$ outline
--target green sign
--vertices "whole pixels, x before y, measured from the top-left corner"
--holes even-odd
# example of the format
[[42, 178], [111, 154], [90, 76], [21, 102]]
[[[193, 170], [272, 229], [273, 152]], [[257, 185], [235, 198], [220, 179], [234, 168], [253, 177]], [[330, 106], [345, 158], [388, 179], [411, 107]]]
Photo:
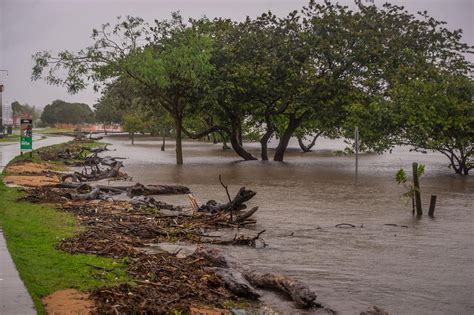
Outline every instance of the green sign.
[[21, 119], [20, 136], [20, 147], [21, 151], [28, 151], [32, 150], [32, 119]]

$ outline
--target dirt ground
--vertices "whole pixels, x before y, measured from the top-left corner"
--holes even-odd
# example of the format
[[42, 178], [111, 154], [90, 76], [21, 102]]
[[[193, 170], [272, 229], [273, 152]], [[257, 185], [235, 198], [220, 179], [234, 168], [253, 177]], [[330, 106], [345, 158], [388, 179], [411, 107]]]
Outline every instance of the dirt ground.
[[64, 290], [57, 291], [50, 295], [42, 299], [43, 304], [45, 308], [46, 314], [51, 315], [86, 315], [91, 314], [94, 310], [94, 302], [89, 298], [89, 294], [82, 293], [74, 289], [68, 289]]
[[11, 184], [20, 186], [35, 187], [40, 187], [59, 183], [59, 174], [53, 171], [53, 170], [57, 168], [53, 165], [45, 162], [39, 163], [28, 161], [22, 161], [8, 166], [5, 171], [8, 175], [4, 179], [5, 184]]

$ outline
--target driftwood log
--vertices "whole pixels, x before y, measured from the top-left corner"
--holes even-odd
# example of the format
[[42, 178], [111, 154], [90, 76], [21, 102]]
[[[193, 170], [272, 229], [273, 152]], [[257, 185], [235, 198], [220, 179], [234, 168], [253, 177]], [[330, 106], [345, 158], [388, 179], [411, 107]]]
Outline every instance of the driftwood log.
[[131, 199], [131, 204], [136, 207], [153, 208], [159, 209], [174, 210], [181, 210], [181, 208], [180, 207], [176, 207], [170, 204], [168, 204], [164, 202], [155, 200], [154, 198], [147, 196], [136, 196]]
[[216, 213], [224, 211], [229, 212], [233, 212], [241, 210], [246, 209], [246, 205], [244, 203], [248, 201], [253, 198], [257, 193], [251, 190], [247, 190], [245, 187], [241, 187], [238, 192], [236, 196], [230, 201], [226, 203], [218, 203], [214, 200], [209, 200], [206, 204], [201, 206], [198, 210], [207, 212]]
[[325, 308], [327, 312], [333, 313], [334, 312], [316, 301], [317, 296], [310, 288], [300, 281], [289, 278], [285, 276], [268, 273], [262, 273], [245, 266], [234, 257], [227, 255], [216, 249], [205, 247], [199, 247], [196, 253], [204, 257], [216, 265], [216, 268], [219, 268], [217, 274], [221, 279], [229, 290], [233, 291], [236, 295], [257, 298], [255, 287], [262, 289], [275, 291], [283, 294], [289, 297], [299, 308], [309, 308], [314, 307]]
[[77, 182], [96, 181], [108, 178], [116, 178], [121, 175], [120, 170], [123, 166], [123, 162], [117, 161], [113, 166], [105, 170], [101, 170], [97, 167], [98, 168], [93, 168], [91, 173], [83, 172], [84, 173], [75, 172], [71, 174], [62, 175], [61, 179], [63, 182], [70, 178], [73, 182]]
[[[119, 194], [128, 193], [131, 189], [135, 192], [129, 196], [133, 197], [136, 196], [140, 196], [139, 191], [143, 191], [143, 195], [163, 195], [186, 194], [190, 192], [188, 187], [177, 185], [149, 185], [145, 186], [138, 183], [133, 186], [116, 186], [96, 185], [102, 192], [115, 194]], [[91, 190], [91, 186], [85, 183], [77, 183], [79, 182], [67, 183], [64, 182], [57, 184], [45, 186], [52, 188], [63, 188], [84, 189]], [[134, 190], [136, 186], [143, 187], [145, 189]], [[68, 174], [69, 176], [73, 176], [73, 174]]]
[[97, 187], [94, 187], [90, 192], [82, 194], [79, 193], [75, 194], [66, 194], [66, 196], [68, 199], [75, 200], [93, 200], [100, 199], [101, 190]]
[[257, 247], [257, 240], [261, 240], [260, 241], [263, 245], [263, 247], [267, 246], [267, 245], [264, 240], [259, 237], [265, 232], [265, 230], [261, 230], [256, 236], [252, 237], [247, 236], [243, 235], [239, 235], [239, 236], [236, 234], [233, 239], [227, 240], [215, 240], [211, 242], [211, 243], [219, 245], [230, 245], [243, 246], [247, 246], [255, 248]]

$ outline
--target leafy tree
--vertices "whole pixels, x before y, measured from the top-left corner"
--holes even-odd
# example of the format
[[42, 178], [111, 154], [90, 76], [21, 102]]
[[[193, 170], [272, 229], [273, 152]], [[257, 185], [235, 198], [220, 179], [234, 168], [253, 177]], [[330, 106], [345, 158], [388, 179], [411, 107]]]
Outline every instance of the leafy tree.
[[145, 118], [143, 115], [136, 112], [131, 112], [123, 115], [123, 129], [128, 132], [130, 133], [132, 146], [134, 143], [135, 133], [141, 132], [145, 132], [146, 127], [144, 118]]
[[[177, 164], [183, 164], [182, 147], [182, 124], [188, 107], [201, 91], [200, 82], [207, 82], [204, 78], [213, 68], [209, 63], [210, 55], [211, 39], [199, 33], [199, 30], [186, 25], [179, 14], [174, 13], [171, 20], [159, 21], [155, 20], [155, 25], [150, 27], [140, 18], [128, 17], [120, 22], [111, 29], [109, 24], [104, 24], [100, 30], [94, 30], [92, 38], [96, 41], [93, 45], [75, 54], [68, 51], [60, 52], [57, 57], [53, 57], [49, 52], [41, 52], [34, 55], [35, 64], [32, 75], [32, 79], [39, 79], [46, 68], [49, 69], [44, 79], [51, 84], [66, 86], [69, 92], [76, 92], [86, 87], [88, 80], [93, 80], [95, 89], [104, 83], [124, 76], [133, 80], [137, 89], [142, 90], [144, 95], [155, 100], [153, 103], [166, 109], [174, 120], [176, 139], [176, 152]], [[66, 77], [61, 77], [59, 73], [61, 69], [65, 69], [67, 73]]]
[[41, 115], [42, 122], [49, 125], [53, 125], [57, 123], [64, 123], [75, 124], [90, 123], [94, 121], [94, 115], [91, 109], [87, 104], [79, 103], [70, 103], [60, 100], [55, 100], [50, 104], [46, 105]]
[[433, 77], [429, 80], [414, 80], [409, 83], [398, 86], [393, 92], [392, 96], [394, 104], [392, 117], [399, 123], [399, 128], [398, 142], [413, 146], [415, 150], [431, 150], [440, 152], [449, 159], [451, 168], [458, 174], [468, 175], [469, 171], [474, 167], [473, 155], [474, 149], [474, 81], [464, 76], [452, 76], [444, 72], [437, 77]]
[[351, 136], [354, 126], [359, 126], [361, 137], [364, 147], [379, 152], [390, 150], [396, 145], [411, 145], [416, 150], [433, 150], [441, 152], [449, 158], [451, 166], [457, 173], [468, 174], [472, 164], [472, 94], [472, 81], [468, 78], [472, 75], [473, 63], [466, 60], [465, 55], [471, 53], [472, 47], [461, 42], [461, 30], [451, 31], [444, 27], [444, 23], [429, 17], [426, 12], [421, 12], [416, 16], [409, 14], [403, 7], [387, 4], [380, 8], [358, 2], [360, 12], [355, 17], [352, 30], [363, 35], [361, 40], [366, 44], [357, 46], [361, 56], [357, 74], [352, 80], [363, 94], [348, 109], [351, 113], [346, 122], [346, 135]]

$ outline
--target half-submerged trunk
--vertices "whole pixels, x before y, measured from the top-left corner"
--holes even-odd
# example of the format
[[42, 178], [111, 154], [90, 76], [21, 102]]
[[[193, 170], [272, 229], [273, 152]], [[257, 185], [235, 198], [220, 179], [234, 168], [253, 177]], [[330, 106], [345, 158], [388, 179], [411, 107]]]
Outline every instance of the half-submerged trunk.
[[267, 107], [267, 109], [265, 112], [266, 131], [265, 133], [260, 140], [261, 148], [261, 158], [264, 162], [268, 160], [268, 142], [272, 136], [275, 131], [275, 128], [273, 124], [271, 119], [270, 108]]
[[238, 123], [233, 122], [232, 125], [230, 137], [231, 146], [237, 154], [245, 160], [258, 160], [255, 157], [244, 149], [241, 143], [242, 139], [241, 138], [241, 127], [239, 123]]
[[440, 150], [441, 154], [442, 153], [449, 158], [451, 167], [452, 167], [456, 174], [464, 175], [468, 175], [470, 170], [474, 167], [474, 165], [472, 165], [468, 162], [469, 160], [469, 154], [466, 153], [462, 151], [461, 151], [458, 155], [456, 151], [452, 149], [447, 149], [449, 150]]
[[161, 151], [165, 151], [165, 145], [166, 137], [164, 133], [163, 132], [162, 141]]
[[182, 142], [182, 120], [180, 116], [179, 118], [179, 114], [175, 114], [174, 120], [175, 126], [176, 140], [175, 138], [176, 146], [176, 164], [179, 165], [183, 165], [183, 161]]
[[297, 137], [299, 145], [301, 149], [304, 153], [310, 152], [313, 150], [311, 150], [314, 146], [316, 141], [322, 133], [323, 132], [318, 132], [313, 138], [309, 145], [305, 145], [303, 139], [304, 141], [304, 136], [299, 136]]
[[297, 118], [295, 113], [291, 113], [289, 116], [289, 122], [287, 127], [281, 136], [279, 140], [279, 142], [274, 155], [274, 161], [278, 161], [282, 162], [284, 158], [284, 155], [288, 146], [290, 140], [292, 136], [295, 131], [300, 125], [303, 120], [305, 115], [304, 114]]
[[260, 140], [261, 148], [261, 158], [263, 161], [267, 161], [268, 159], [268, 142], [273, 134], [274, 133], [274, 129], [270, 127], [267, 127], [267, 130]]

